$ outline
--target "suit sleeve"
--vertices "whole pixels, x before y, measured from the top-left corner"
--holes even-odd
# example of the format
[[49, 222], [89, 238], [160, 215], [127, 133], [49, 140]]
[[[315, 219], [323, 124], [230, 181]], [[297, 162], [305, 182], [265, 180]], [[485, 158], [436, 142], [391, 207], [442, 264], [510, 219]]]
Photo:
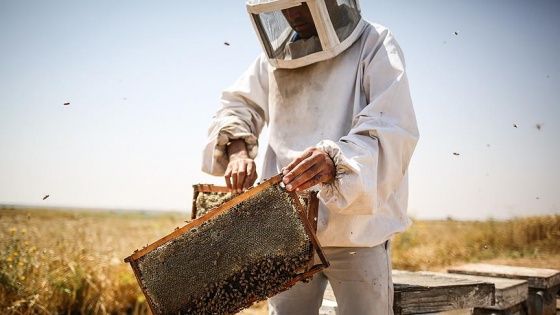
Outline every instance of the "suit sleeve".
[[231, 140], [241, 139], [245, 141], [250, 158], [255, 158], [258, 151], [258, 138], [267, 120], [268, 112], [268, 62], [262, 54], [231, 86], [222, 92], [221, 101], [221, 107], [214, 118], [208, 131], [208, 140], [203, 151], [203, 161], [202, 170], [207, 173], [218, 176], [224, 175], [228, 162], [226, 147]]
[[365, 101], [365, 105], [354, 118], [350, 132], [338, 141], [325, 140], [317, 144], [317, 147], [328, 153], [335, 163], [337, 175], [332, 183], [320, 186], [319, 196], [329, 209], [341, 214], [375, 215], [378, 210], [389, 202], [406, 173], [419, 136], [405, 68], [404, 60], [401, 50], [389, 31], [381, 34], [380, 44], [371, 44], [375, 49], [365, 53], [360, 67], [361, 81]]

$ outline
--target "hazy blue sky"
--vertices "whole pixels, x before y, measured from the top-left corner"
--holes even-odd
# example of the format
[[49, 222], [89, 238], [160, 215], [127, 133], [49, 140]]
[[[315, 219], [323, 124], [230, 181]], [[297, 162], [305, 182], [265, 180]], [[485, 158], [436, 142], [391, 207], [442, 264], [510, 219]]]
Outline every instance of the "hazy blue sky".
[[[261, 50], [242, 1], [231, 0], [213, 1], [140, 1], [0, 0], [0, 204], [190, 211], [193, 183], [223, 184], [222, 180], [200, 172], [201, 154], [210, 121], [218, 107], [220, 92], [235, 80]], [[363, 16], [391, 29], [404, 50], [421, 136], [410, 170], [410, 214], [417, 218], [504, 219], [522, 216], [560, 213], [560, 60], [560, 0], [434, 0], [372, 1], [361, 2]]]

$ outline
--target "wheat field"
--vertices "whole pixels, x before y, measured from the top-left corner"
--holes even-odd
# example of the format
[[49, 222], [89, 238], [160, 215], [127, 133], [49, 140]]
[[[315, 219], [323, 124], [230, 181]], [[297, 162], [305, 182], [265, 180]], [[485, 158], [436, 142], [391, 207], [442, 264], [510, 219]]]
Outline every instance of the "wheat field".
[[[82, 210], [22, 209], [0, 208], [0, 314], [149, 314], [148, 306], [129, 265], [122, 260], [132, 254], [134, 250], [153, 242], [170, 233], [177, 227], [184, 225], [189, 213], [126, 212]], [[416, 221], [407, 232], [397, 235], [393, 241], [393, 268], [412, 271], [421, 270], [440, 271], [451, 265], [467, 262], [486, 262], [512, 265], [560, 269], [560, 215], [522, 218], [506, 221]], [[248, 315], [266, 314], [266, 302], [261, 302], [241, 313]]]

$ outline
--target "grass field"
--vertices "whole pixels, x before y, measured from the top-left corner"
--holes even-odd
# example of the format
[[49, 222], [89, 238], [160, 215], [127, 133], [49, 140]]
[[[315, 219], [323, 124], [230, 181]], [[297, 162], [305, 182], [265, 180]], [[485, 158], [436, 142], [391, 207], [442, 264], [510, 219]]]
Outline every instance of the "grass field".
[[[0, 314], [148, 314], [148, 307], [130, 267], [122, 260], [135, 250], [168, 234], [176, 228], [185, 224], [188, 213], [158, 213], [69, 210], [65, 211], [40, 209], [1, 209], [0, 214]], [[393, 268], [405, 270], [424, 270], [439, 271], [449, 266], [465, 262], [487, 262], [514, 265], [560, 269], [560, 215], [522, 218], [508, 221], [469, 222], [448, 220], [444, 221], [418, 221], [405, 233], [397, 235], [393, 242]], [[242, 312], [246, 314], [264, 314], [266, 307], [264, 302]]]

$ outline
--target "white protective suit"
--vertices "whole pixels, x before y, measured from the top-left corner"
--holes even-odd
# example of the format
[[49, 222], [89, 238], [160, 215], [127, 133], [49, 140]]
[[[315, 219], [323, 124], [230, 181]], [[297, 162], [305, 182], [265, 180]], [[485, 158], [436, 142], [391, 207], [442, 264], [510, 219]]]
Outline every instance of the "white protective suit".
[[209, 141], [204, 149], [203, 170], [214, 175], [223, 175], [228, 163], [226, 144], [233, 139], [244, 139], [251, 157], [256, 156], [259, 135], [264, 125], [268, 126], [269, 138], [261, 176], [265, 180], [277, 174], [307, 147], [316, 146], [328, 153], [335, 162], [337, 177], [332, 183], [319, 186], [320, 203], [317, 235], [322, 247], [371, 247], [381, 244], [397, 232], [405, 230], [410, 223], [407, 214], [408, 185], [407, 169], [418, 138], [417, 124], [410, 95], [402, 52], [390, 31], [382, 26], [366, 22], [361, 25], [361, 36], [348, 48], [333, 58], [296, 69], [281, 69], [272, 67], [263, 53], [231, 87], [222, 92], [222, 105], [209, 130]]

